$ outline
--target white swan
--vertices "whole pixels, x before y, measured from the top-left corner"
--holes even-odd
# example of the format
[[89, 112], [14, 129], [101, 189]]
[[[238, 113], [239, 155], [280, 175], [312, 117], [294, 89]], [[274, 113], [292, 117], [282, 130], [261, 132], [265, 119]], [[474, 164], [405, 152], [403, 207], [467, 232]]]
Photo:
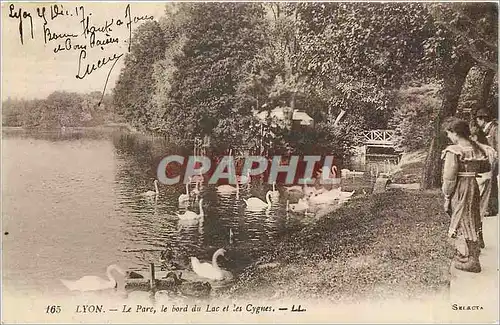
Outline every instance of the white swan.
[[196, 182], [195, 184], [195, 188], [192, 190], [192, 194], [196, 196], [197, 198], [200, 194], [200, 190], [199, 185], [200, 187], [200, 182]]
[[200, 210], [199, 214], [196, 214], [195, 212], [187, 210], [184, 214], [177, 214], [177, 217], [182, 220], [203, 220], [204, 216], [203, 205], [202, 207], [203, 199], [200, 199], [199, 204], [199, 210]]
[[266, 194], [266, 202], [258, 198], [254, 197], [252, 197], [248, 199], [243, 199], [247, 206], [248, 211], [249, 210], [261, 210], [266, 208], [270, 208], [272, 204], [270, 200], [272, 194], [269, 190]]
[[331, 171], [332, 169], [333, 178], [336, 178], [337, 176], [338, 171], [337, 166], [333, 165], [335, 166], [332, 166]]
[[238, 193], [239, 191], [239, 185], [237, 181], [236, 186], [237, 187], [234, 187], [230, 185], [221, 185], [217, 187], [217, 192], [222, 195], [228, 195], [234, 193]]
[[294, 185], [294, 186], [285, 187], [285, 190], [288, 192], [294, 192], [303, 193], [303, 186], [298, 185]]
[[223, 255], [227, 251], [221, 247], [213, 254], [212, 259], [212, 263], [205, 262], [201, 264], [197, 257], [190, 257], [191, 261], [191, 265], [193, 270], [198, 276], [214, 280], [229, 280], [233, 278], [233, 275], [228, 271], [220, 268], [217, 263], [217, 257]]
[[351, 191], [353, 192], [342, 192], [341, 190], [339, 198], [339, 202], [344, 202], [348, 201], [355, 192], [355, 190]]
[[273, 185], [273, 189], [271, 193], [271, 199], [274, 201], [278, 201], [280, 196], [280, 194], [278, 190], [277, 192], [275, 187], [276, 183], [275, 180], [272, 185]]
[[294, 204], [290, 204], [289, 201], [288, 199], [286, 207], [287, 211], [298, 212], [306, 211], [307, 212], [309, 208], [309, 204], [308, 201], [301, 198], [302, 199], [299, 199], [298, 203]]
[[155, 191], [150, 191], [152, 190], [142, 193], [143, 196], [155, 196], [159, 194], [158, 184], [158, 180], [154, 180], [154, 183]]
[[74, 291], [82, 291], [80, 292], [95, 291], [116, 288], [118, 283], [111, 273], [114, 270], [125, 276], [126, 274], [121, 268], [116, 265], [112, 264], [107, 267], [106, 273], [109, 280], [106, 280], [96, 276], [85, 276], [75, 281], [66, 280], [62, 279], [60, 280], [69, 290]]
[[330, 203], [340, 198], [341, 192], [340, 188], [336, 188], [329, 191], [326, 191], [319, 194], [314, 195], [309, 198], [309, 202], [312, 204], [317, 204]]
[[179, 203], [182, 203], [190, 200], [189, 189], [189, 183], [186, 183], [185, 186], [186, 193], [185, 194], [181, 194], [178, 199]]

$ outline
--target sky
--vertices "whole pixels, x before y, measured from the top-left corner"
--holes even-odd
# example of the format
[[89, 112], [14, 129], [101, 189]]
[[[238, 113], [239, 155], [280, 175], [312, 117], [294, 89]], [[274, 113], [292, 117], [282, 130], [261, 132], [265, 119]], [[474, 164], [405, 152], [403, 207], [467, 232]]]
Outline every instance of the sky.
[[[93, 91], [103, 91], [106, 85], [106, 93], [110, 93], [117, 80], [124, 62], [125, 55], [128, 51], [128, 41], [130, 30], [134, 30], [142, 22], [151, 18], [157, 20], [164, 14], [165, 2], [106, 2], [71, 2], [58, 3], [57, 9], [51, 6], [55, 3], [43, 2], [2, 2], [2, 99], [13, 98], [44, 98], [54, 91], [64, 91], [85, 93]], [[86, 17], [90, 18], [86, 33], [81, 20]], [[110, 44], [99, 46], [98, 41], [103, 42], [108, 39], [113, 41]], [[99, 59], [107, 63], [93, 70], [92, 65], [97, 67]], [[23, 44], [21, 43], [20, 22], [22, 27]], [[86, 46], [84, 51], [77, 45]], [[88, 64], [90, 73], [85, 73]], [[133, 20], [128, 27], [129, 17]], [[33, 25], [33, 39], [30, 33]], [[71, 34], [77, 37], [65, 37]], [[92, 34], [94, 42], [91, 44]], [[127, 4], [130, 10], [128, 15]], [[65, 41], [69, 38], [71, 43]]]

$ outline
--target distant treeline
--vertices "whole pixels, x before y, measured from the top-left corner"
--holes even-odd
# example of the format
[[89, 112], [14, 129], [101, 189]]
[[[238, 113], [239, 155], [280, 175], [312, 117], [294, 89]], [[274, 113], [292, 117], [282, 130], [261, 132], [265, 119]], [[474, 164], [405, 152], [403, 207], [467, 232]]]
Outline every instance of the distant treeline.
[[52, 128], [84, 126], [94, 126], [101, 125], [112, 122], [121, 122], [115, 113], [111, 95], [105, 95], [101, 102], [102, 93], [98, 92], [93, 92], [86, 94], [73, 93], [61, 91], [56, 91], [51, 94], [45, 99], [12, 99], [10, 98], [2, 102], [2, 126], [33, 128]]

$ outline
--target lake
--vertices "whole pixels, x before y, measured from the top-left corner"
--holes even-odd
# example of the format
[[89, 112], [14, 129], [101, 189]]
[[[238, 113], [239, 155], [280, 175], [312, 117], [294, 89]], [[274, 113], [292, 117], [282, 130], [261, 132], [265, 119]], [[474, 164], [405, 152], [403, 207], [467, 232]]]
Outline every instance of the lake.
[[[178, 207], [178, 196], [184, 192], [184, 185], [168, 186], [160, 184], [160, 195], [156, 201], [144, 198], [141, 193], [152, 189], [158, 161], [167, 154], [176, 153], [178, 149], [162, 141], [108, 130], [80, 130], [69, 132], [43, 132], [31, 133], [20, 130], [4, 130], [2, 146], [3, 206], [2, 216], [3, 228], [3, 286], [6, 291], [64, 294], [68, 292], [59, 279], [77, 279], [85, 275], [97, 275], [105, 278], [106, 267], [113, 263], [130, 270], [147, 270], [150, 262], [158, 263], [161, 250], [170, 249], [180, 258], [196, 257], [209, 260], [215, 249], [226, 247], [228, 260], [222, 265], [236, 273], [281, 241], [279, 237], [304, 223], [300, 217], [287, 217], [283, 198], [267, 212], [247, 212], [242, 198], [253, 196], [264, 198], [269, 185], [253, 186], [248, 190], [242, 190], [238, 199], [234, 196], [222, 197], [217, 194], [214, 186], [205, 186], [201, 192], [204, 202], [205, 221], [201, 224], [181, 224], [175, 214], [186, 210]], [[198, 204], [194, 199], [188, 209], [198, 212]], [[230, 228], [234, 235], [233, 242], [229, 240]]]

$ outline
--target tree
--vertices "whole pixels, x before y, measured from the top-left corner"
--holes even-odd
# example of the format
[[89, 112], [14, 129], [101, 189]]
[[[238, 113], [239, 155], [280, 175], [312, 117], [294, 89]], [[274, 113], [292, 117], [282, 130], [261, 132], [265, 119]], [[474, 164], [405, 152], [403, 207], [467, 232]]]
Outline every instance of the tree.
[[125, 58], [125, 66], [121, 72], [114, 90], [114, 103], [119, 114], [123, 115], [127, 122], [141, 129], [151, 131], [156, 131], [154, 127], [156, 121], [161, 118], [161, 113], [156, 110], [152, 100], [154, 92], [154, 82], [153, 75], [155, 63], [164, 58], [166, 45], [163, 32], [158, 22], [154, 21], [149, 21], [140, 25], [134, 32], [131, 43], [130, 51]]
[[167, 100], [164, 101], [164, 117], [169, 133], [182, 142], [195, 137], [209, 135], [214, 138], [212, 142], [216, 147], [231, 145], [219, 124], [233, 123], [236, 127], [245, 115], [249, 115], [249, 111], [241, 110], [242, 106], [237, 104], [237, 89], [247, 66], [246, 62], [251, 61], [261, 46], [263, 34], [258, 27], [262, 21], [263, 12], [260, 4], [232, 3], [221, 4], [206, 3], [202, 4], [186, 4], [180, 8], [189, 19], [183, 20], [180, 47], [175, 50], [172, 61], [175, 67], [172, 72]]

